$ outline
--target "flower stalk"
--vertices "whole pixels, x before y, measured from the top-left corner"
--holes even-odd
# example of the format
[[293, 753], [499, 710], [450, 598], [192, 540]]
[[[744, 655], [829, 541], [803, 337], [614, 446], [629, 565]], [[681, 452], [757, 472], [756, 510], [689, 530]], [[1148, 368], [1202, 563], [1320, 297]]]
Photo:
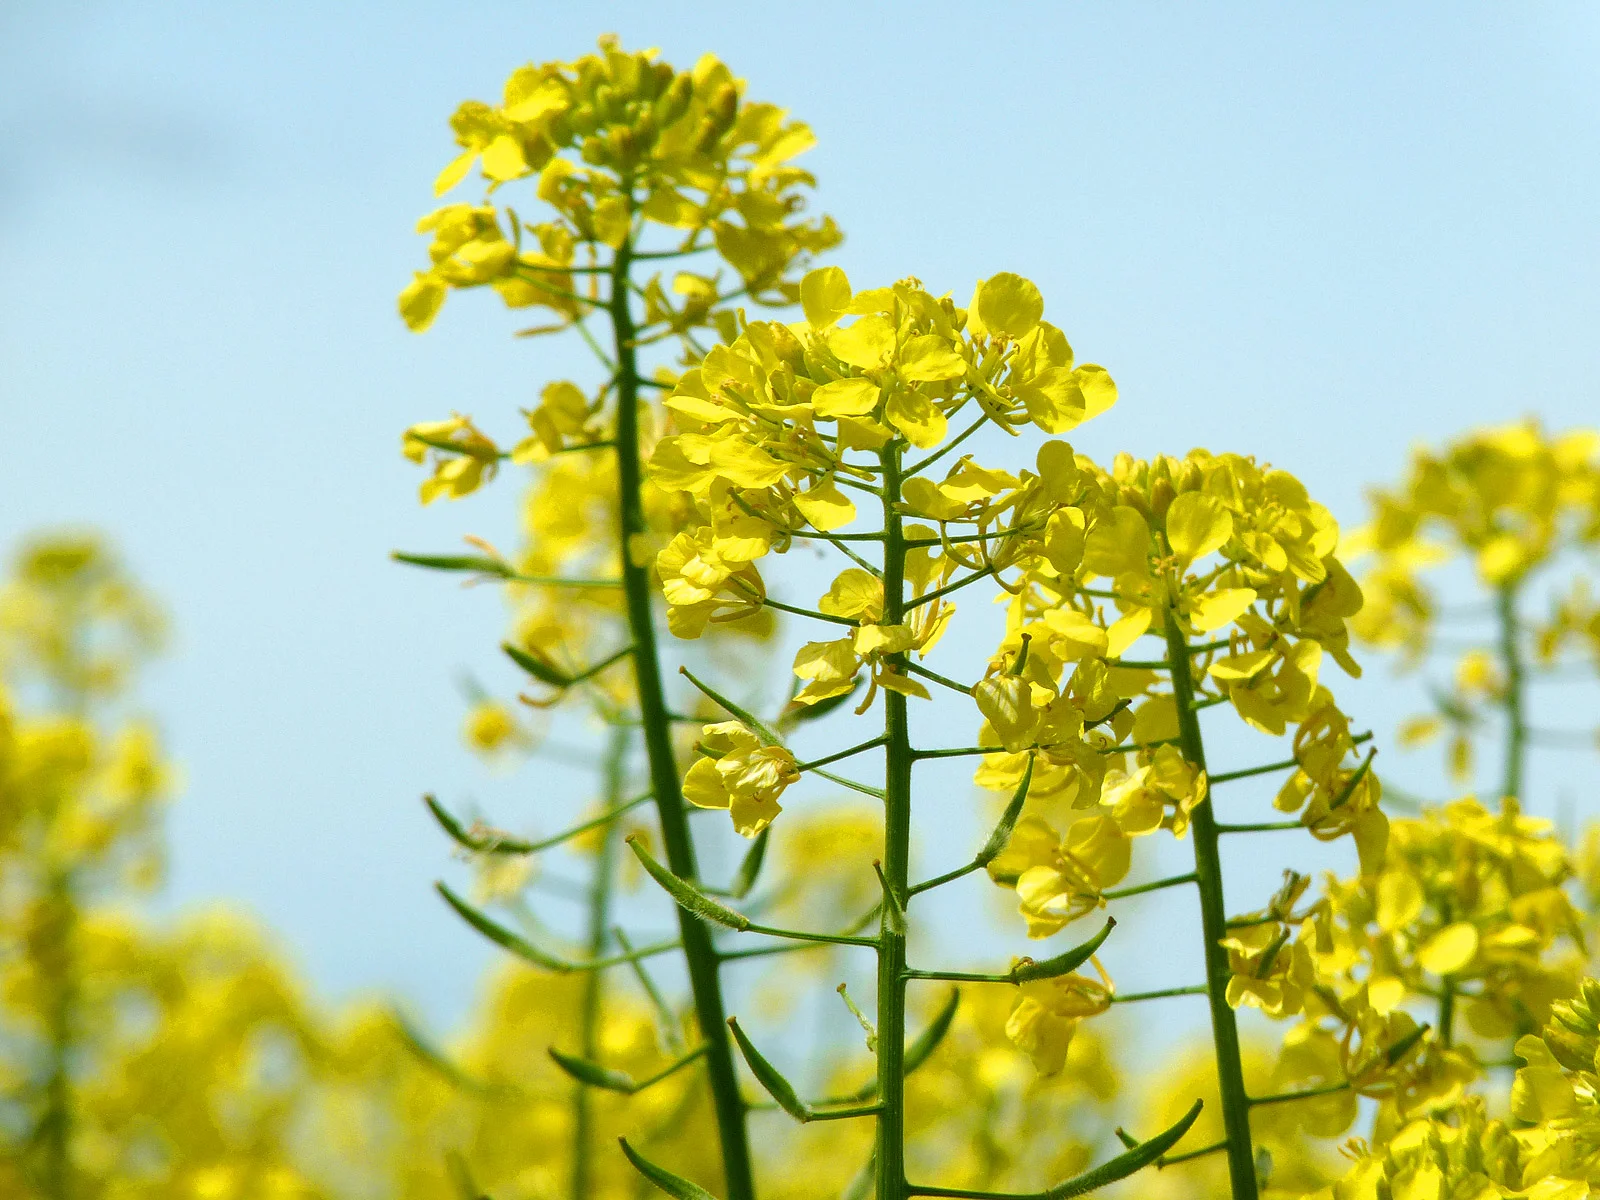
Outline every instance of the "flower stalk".
[[[1191, 812], [1196, 884], [1199, 893], [1207, 992], [1227, 1148], [1226, 1152], [1233, 1200], [1256, 1200], [1258, 1191], [1249, 1121], [1249, 1100], [1244, 1083], [1237, 1022], [1226, 992], [1232, 975], [1228, 953], [1222, 942], [1228, 935], [1218, 831], [1210, 792]], [[1188, 643], [1172, 606], [1165, 613], [1167, 656], [1184, 759], [1201, 771], [1206, 770], [1205, 749], [1197, 712], [1194, 708], [1195, 690]]]
[[[649, 777], [668, 867], [679, 878], [698, 884], [699, 872], [671, 736], [671, 723], [661, 675], [648, 562], [636, 549], [649, 534], [642, 498], [643, 473], [639, 447], [640, 380], [636, 344], [637, 333], [630, 302], [630, 271], [634, 247], [630, 236], [617, 248], [611, 264], [611, 318], [615, 359], [617, 403], [614, 439], [618, 474], [618, 536], [627, 620], [633, 646], [632, 661]], [[755, 1192], [744, 1102], [738, 1089], [721, 988], [718, 956], [707, 925], [680, 907], [678, 914], [682, 943], [700, 1036], [707, 1042], [706, 1065], [723, 1157], [728, 1200], [754, 1200]]]

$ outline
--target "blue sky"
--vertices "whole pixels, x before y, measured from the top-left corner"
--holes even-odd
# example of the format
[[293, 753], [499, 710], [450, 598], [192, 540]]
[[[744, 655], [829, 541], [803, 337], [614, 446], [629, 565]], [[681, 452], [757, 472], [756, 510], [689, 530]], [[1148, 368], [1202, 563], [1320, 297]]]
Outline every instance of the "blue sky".
[[[185, 766], [188, 791], [172, 812], [171, 904], [222, 897], [262, 912], [329, 994], [393, 987], [441, 1021], [463, 1013], [487, 955], [428, 892], [447, 856], [416, 802], [422, 790], [524, 803], [583, 779], [549, 773], [496, 779], [458, 748], [462, 669], [505, 684], [492, 652], [502, 612], [487, 589], [468, 594], [388, 563], [391, 547], [444, 548], [466, 531], [507, 535], [511, 493], [420, 511], [399, 429], [453, 410], [505, 415], [563, 368], [567, 351], [507, 339], [512, 323], [483, 305], [453, 304], [426, 339], [405, 332], [392, 301], [423, 253], [411, 225], [432, 203], [430, 181], [453, 152], [445, 120], [461, 98], [490, 97], [520, 62], [581, 54], [607, 29], [686, 64], [708, 48], [815, 128], [819, 201], [849, 235], [836, 259], [858, 284], [913, 275], [964, 298], [976, 278], [1004, 268], [1034, 277], [1082, 358], [1107, 364], [1122, 390], [1119, 407], [1075, 439], [1090, 454], [1244, 450], [1291, 469], [1348, 524], [1358, 519], [1364, 486], [1396, 476], [1412, 444], [1534, 412], [1558, 428], [1600, 415], [1600, 221], [1600, 14], [1583, 5], [1280, 6], [824, 4], [768, 9], [743, 4], [75, 3], [12, 0], [0, 12], [0, 408], [9, 429], [0, 545], [45, 524], [93, 524], [108, 531], [173, 612], [177, 643], [147, 692]], [[1373, 680], [1352, 692], [1377, 715], [1404, 711], [1397, 694]]]

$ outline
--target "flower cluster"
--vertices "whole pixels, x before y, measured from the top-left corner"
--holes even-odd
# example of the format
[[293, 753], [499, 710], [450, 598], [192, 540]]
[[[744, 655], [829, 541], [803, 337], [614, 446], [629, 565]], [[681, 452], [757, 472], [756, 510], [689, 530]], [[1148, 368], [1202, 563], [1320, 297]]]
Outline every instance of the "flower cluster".
[[[961, 569], [981, 575], [1043, 562], [1051, 544], [1044, 528], [1070, 497], [1079, 474], [1069, 445], [1051, 441], [1040, 451], [1038, 473], [988, 470], [964, 456], [936, 482], [922, 472], [954, 444], [949, 423], [958, 412], [976, 409], [978, 422], [1013, 428], [1031, 422], [1050, 432], [1063, 432], [1112, 404], [1116, 391], [1102, 367], [1077, 364], [1062, 332], [1043, 320], [1043, 298], [1029, 281], [1003, 273], [979, 284], [969, 309], [929, 294], [916, 279], [856, 293], [838, 268], [823, 268], [800, 282], [805, 325], [751, 323], [684, 374], [665, 401], [675, 423], [650, 458], [650, 474], [657, 487], [692, 499], [698, 520], [660, 551], [656, 562], [674, 633], [697, 638], [712, 624], [744, 617], [770, 604], [758, 564], [771, 551], [784, 552], [799, 538], [833, 541], [857, 520], [856, 495], [882, 495], [880, 451], [892, 442], [929, 452], [926, 462], [905, 468], [900, 512], [939, 524], [908, 523], [901, 530], [896, 579], [910, 594], [886, 598], [884, 572], [857, 556], [816, 603], [819, 619], [848, 629], [843, 637], [806, 643], [796, 654], [797, 702], [807, 706], [850, 694], [864, 673], [869, 684], [856, 711], [865, 712], [881, 689], [926, 700], [928, 687], [902, 665], [907, 653], [925, 658], [937, 644], [955, 611], [944, 595]], [[977, 526], [976, 537], [950, 535], [957, 523]]]
[[[1145, 464], [1122, 456], [1110, 473], [1075, 459], [1072, 504], [1048, 518], [1057, 526], [1053, 555], [1018, 573], [1008, 605], [1008, 634], [974, 693], [986, 723], [979, 740], [1005, 748], [984, 761], [976, 779], [989, 790], [1012, 790], [1031, 769], [1030, 801], [1067, 811], [1072, 822], [1063, 838], [1041, 818], [1027, 818], [1012, 846], [1027, 862], [990, 867], [997, 879], [1014, 880], [1033, 935], [1045, 936], [1098, 905], [1098, 892], [1121, 879], [1129, 864], [1124, 840], [1164, 828], [1182, 837], [1208, 792], [1207, 776], [1179, 748], [1178, 698], [1163, 676], [1169, 665], [1126, 657], [1140, 637], [1166, 634], [1169, 620], [1186, 646], [1194, 635], [1212, 638], [1192, 648], [1193, 705], [1229, 704], [1244, 722], [1272, 736], [1293, 728], [1294, 765], [1275, 802], [1320, 840], [1353, 835], [1366, 863], [1381, 862], [1386, 833], [1377, 780], [1355, 756], [1357, 741], [1319, 673], [1325, 652], [1352, 674], [1346, 620], [1361, 608], [1361, 593], [1334, 554], [1338, 527], [1291, 476], [1238, 456], [1195, 451], [1183, 460], [1161, 458]], [[1099, 887], [1084, 888], [1085, 876], [1100, 878]]]
[[[1552, 436], [1531, 421], [1470, 434], [1438, 451], [1419, 450], [1401, 487], [1373, 491], [1371, 521], [1350, 538], [1349, 553], [1369, 556], [1363, 579], [1369, 602], [1354, 626], [1359, 637], [1376, 646], [1399, 651], [1412, 667], [1434, 650], [1456, 656], [1455, 678], [1435, 684], [1436, 711], [1409, 721], [1400, 733], [1403, 744], [1419, 744], [1447, 732], [1450, 772], [1458, 781], [1471, 778], [1475, 744], [1485, 731], [1489, 710], [1505, 708], [1513, 725], [1525, 721], [1523, 692], [1529, 675], [1583, 661], [1600, 665], [1600, 614], [1581, 557], [1600, 545], [1600, 433], [1582, 429]], [[1480, 638], [1474, 631], [1480, 612], [1472, 605], [1441, 605], [1428, 572], [1457, 559], [1468, 560], [1477, 583], [1493, 600], [1480, 615], [1493, 615], [1497, 628]], [[1520, 602], [1535, 575], [1549, 575], [1549, 609], [1543, 616], [1524, 612]], [[1513, 795], [1520, 783], [1520, 740], [1510, 749], [1505, 791]]]
[[[811, 131], [775, 106], [744, 101], [742, 82], [709, 54], [687, 72], [658, 61], [653, 52], [626, 53], [613, 38], [604, 38], [598, 55], [522, 67], [508, 78], [500, 106], [469, 100], [450, 121], [462, 151], [437, 178], [436, 194], [453, 190], [476, 164], [491, 189], [530, 178], [554, 218], [531, 226], [487, 203], [448, 205], [422, 219], [417, 230], [432, 235], [429, 270], [417, 274], [400, 298], [400, 311], [413, 330], [428, 327], [451, 289], [491, 286], [509, 308], [549, 308], [562, 328], [596, 305], [594, 296], [577, 291], [594, 264], [576, 262], [580, 246], [623, 247], [641, 220], [677, 232], [685, 246], [705, 237], [740, 277], [743, 291], [757, 300], [787, 302], [795, 297], [785, 273], [796, 256], [826, 248], [839, 240], [832, 222], [795, 220], [812, 177], [789, 161], [813, 145]], [[666, 287], [657, 278], [647, 288], [651, 316], [680, 331], [705, 322], [720, 298], [718, 278], [683, 271]]]

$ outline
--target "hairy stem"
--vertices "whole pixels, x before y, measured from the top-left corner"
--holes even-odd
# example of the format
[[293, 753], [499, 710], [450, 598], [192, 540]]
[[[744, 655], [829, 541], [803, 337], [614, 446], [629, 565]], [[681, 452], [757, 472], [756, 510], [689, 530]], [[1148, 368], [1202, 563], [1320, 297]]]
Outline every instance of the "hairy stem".
[[[906, 960], [906, 937], [902, 915], [909, 900], [908, 877], [913, 757], [909, 737], [906, 696], [885, 688], [885, 842], [882, 866], [884, 886], [889, 893], [879, 933], [877, 995], [878, 1087], [881, 1109], [878, 1115], [875, 1163], [877, 1200], [903, 1200], [909, 1194], [904, 1161], [904, 1075]], [[883, 624], [894, 625], [904, 618], [904, 570], [906, 554], [899, 504], [903, 447], [896, 440], [879, 451], [883, 474], [884, 559], [883, 580]], [[903, 670], [904, 654], [890, 657], [894, 669]]]
[[1500, 652], [1505, 679], [1504, 704], [1507, 722], [1502, 796], [1521, 799], [1528, 733], [1524, 708], [1525, 672], [1519, 639], [1520, 629], [1517, 614], [1517, 584], [1512, 582], [1501, 586], [1497, 594]]
[[[629, 282], [633, 251], [632, 241], [625, 241], [613, 257], [610, 313], [616, 358], [617, 414], [615, 435], [618, 475], [621, 575], [634, 652], [632, 657], [650, 779], [669, 869], [680, 877], [698, 884], [699, 874], [671, 739], [671, 720], [665, 697], [658, 655], [648, 567], [638, 549], [647, 539], [648, 528], [642, 501], [642, 466], [639, 448], [639, 382], [635, 324], [629, 301]], [[727, 1200], [755, 1200], [744, 1102], [738, 1088], [719, 975], [719, 960], [707, 924], [680, 907], [677, 914], [699, 1030], [708, 1045], [706, 1060], [722, 1153]]]
[[[616, 819], [603, 826], [589, 891], [586, 943], [589, 961], [599, 960], [605, 952], [617, 851], [622, 822]], [[575, 1200], [586, 1200], [592, 1193], [593, 1119], [593, 1098], [590, 1086], [574, 1081], [574, 1140], [570, 1195]], [[580, 1020], [580, 1055], [588, 1061], [599, 1061], [605, 973], [598, 970], [586, 973]], [[612, 731], [603, 766], [605, 802], [607, 810], [617, 807], [624, 793], [626, 757], [629, 734], [624, 727]]]
[[[1230, 972], [1227, 950], [1220, 943], [1228, 936], [1217, 825], [1209, 792], [1206, 799], [1193, 809], [1191, 831], [1203, 929], [1207, 995], [1210, 1010], [1233, 1200], [1257, 1200], [1258, 1191], [1249, 1123], [1249, 1103], [1244, 1084], [1236, 1017], [1226, 995]], [[1188, 645], [1173, 607], [1165, 615], [1167, 658], [1176, 701], [1182, 753], [1189, 762], [1204, 771], [1205, 755], [1198, 715], [1193, 706], [1195, 692]]]

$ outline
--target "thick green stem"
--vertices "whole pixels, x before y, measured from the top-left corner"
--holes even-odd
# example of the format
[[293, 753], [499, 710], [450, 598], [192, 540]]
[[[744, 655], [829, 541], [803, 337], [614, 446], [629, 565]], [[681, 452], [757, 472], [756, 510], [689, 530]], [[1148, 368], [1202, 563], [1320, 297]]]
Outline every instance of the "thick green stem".
[[1520, 800], [1522, 796], [1526, 748], [1528, 733], [1524, 708], [1525, 668], [1521, 655], [1516, 601], [1518, 585], [1512, 582], [1501, 586], [1497, 595], [1501, 657], [1505, 680], [1504, 704], [1507, 722], [1505, 757], [1502, 795]]
[[38, 1130], [42, 1152], [41, 1193], [48, 1200], [68, 1200], [74, 1193], [72, 1153], [73, 1103], [71, 1080], [71, 1058], [76, 1039], [77, 992], [74, 954], [77, 908], [69, 869], [53, 868], [49, 875], [47, 902], [51, 927], [48, 936], [40, 939], [44, 961], [38, 964], [49, 992], [46, 1000], [48, 1043], [44, 1109], [40, 1117]]
[[[1228, 936], [1218, 832], [1210, 795], [1193, 810], [1191, 828], [1203, 931], [1207, 996], [1210, 1009], [1233, 1200], [1257, 1200], [1258, 1190], [1249, 1122], [1249, 1102], [1244, 1083], [1236, 1018], [1226, 994], [1231, 973], [1227, 951], [1220, 943]], [[1178, 624], [1177, 614], [1171, 609], [1165, 614], [1167, 654], [1176, 702], [1181, 746], [1185, 759], [1201, 769], [1205, 768], [1204, 746], [1197, 712], [1193, 709], [1194, 691], [1188, 642]]]
[[[613, 258], [610, 312], [616, 357], [617, 413], [615, 435], [618, 475], [621, 575], [634, 651], [632, 658], [650, 779], [669, 869], [677, 876], [698, 883], [699, 875], [671, 739], [671, 724], [659, 664], [648, 564], [641, 550], [649, 535], [642, 499], [642, 467], [639, 445], [639, 381], [634, 320], [628, 299], [633, 244], [626, 240]], [[700, 1034], [708, 1046], [706, 1061], [722, 1152], [727, 1200], [754, 1200], [755, 1193], [744, 1102], [738, 1087], [719, 975], [719, 959], [706, 923], [679, 907], [678, 920]]]
[[[903, 914], [910, 897], [908, 878], [913, 757], [909, 737], [906, 696], [885, 688], [885, 842], [882, 869], [884, 886], [890, 895], [879, 930], [877, 1004], [879, 1112], [875, 1161], [877, 1200], [903, 1200], [909, 1193], [905, 1169], [904, 1056], [905, 1039], [906, 943]], [[882, 623], [893, 626], [904, 618], [904, 571], [906, 550], [898, 505], [901, 485], [902, 447], [896, 440], [879, 452], [883, 473], [884, 554]], [[903, 671], [904, 654], [889, 657], [890, 668]]]
[[[603, 826], [590, 884], [586, 943], [588, 961], [599, 960], [605, 953], [617, 852], [623, 822], [615, 820]], [[575, 1200], [586, 1200], [592, 1193], [593, 1129], [593, 1096], [591, 1088], [582, 1082], [574, 1082], [574, 1138], [570, 1196]], [[605, 971], [590, 971], [585, 979], [580, 1020], [581, 1057], [594, 1063], [600, 1058]], [[628, 731], [618, 727], [611, 735], [603, 765], [605, 802], [607, 810], [617, 807], [624, 793]]]

